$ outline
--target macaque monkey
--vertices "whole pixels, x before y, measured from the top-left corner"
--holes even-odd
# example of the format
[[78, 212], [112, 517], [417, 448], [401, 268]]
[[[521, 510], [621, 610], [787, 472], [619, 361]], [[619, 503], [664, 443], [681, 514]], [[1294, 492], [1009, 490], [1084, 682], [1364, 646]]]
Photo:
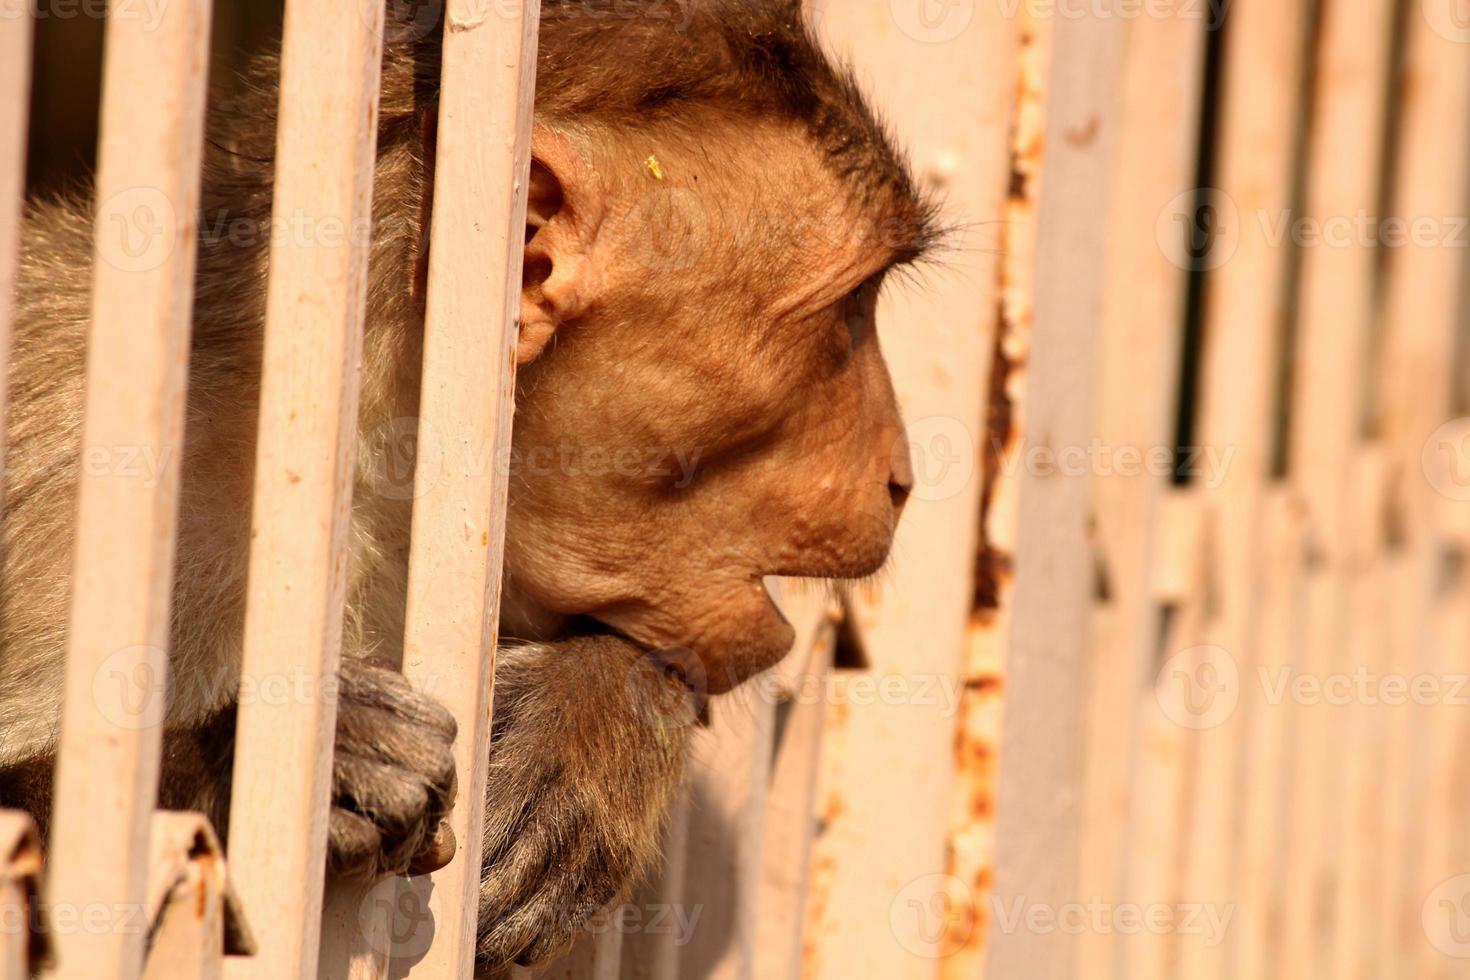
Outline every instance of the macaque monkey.
[[[819, 50], [795, 0], [543, 0], [518, 347], [519, 377], [505, 549], [504, 636], [496, 680], [493, 754], [487, 799], [458, 801], [487, 807], [478, 954], [484, 972], [554, 956], [598, 908], [624, 894], [655, 856], [662, 821], [686, 771], [690, 720], [705, 695], [721, 694], [781, 659], [794, 637], [763, 586], [764, 577], [862, 578], [883, 565], [911, 483], [907, 443], [872, 321], [884, 275], [921, 257], [936, 237], [932, 211], [851, 79]], [[329, 839], [331, 872], [360, 877], [400, 873], [444, 860], [441, 820], [454, 800], [453, 719], [388, 665], [400, 661], [412, 492], [393, 474], [412, 471], [401, 436], [418, 413], [439, 30], [394, 20], [384, 54], [347, 605]], [[212, 105], [203, 185], [175, 582], [161, 805], [204, 810], [225, 829], [239, 674], [271, 213], [277, 62], [261, 58], [240, 95]], [[92, 237], [89, 195], [83, 190], [28, 204], [18, 285], [0, 599], [0, 803], [28, 807], [45, 825], [60, 706], [82, 416]]]

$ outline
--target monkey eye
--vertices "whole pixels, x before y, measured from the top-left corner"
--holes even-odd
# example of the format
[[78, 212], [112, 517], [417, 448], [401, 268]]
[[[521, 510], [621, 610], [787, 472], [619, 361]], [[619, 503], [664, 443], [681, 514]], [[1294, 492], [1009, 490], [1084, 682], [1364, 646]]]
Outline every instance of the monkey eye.
[[875, 277], [865, 282], [847, 295], [843, 300], [841, 313], [850, 346], [854, 349], [867, 337], [872, 328], [880, 277]]

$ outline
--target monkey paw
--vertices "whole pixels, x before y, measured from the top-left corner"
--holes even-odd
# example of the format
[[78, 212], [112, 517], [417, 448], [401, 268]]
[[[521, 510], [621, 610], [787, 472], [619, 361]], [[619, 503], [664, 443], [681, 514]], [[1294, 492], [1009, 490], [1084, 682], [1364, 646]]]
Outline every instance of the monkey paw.
[[699, 711], [688, 688], [642, 650], [619, 638], [593, 635], [555, 644], [501, 649], [496, 671], [494, 728], [488, 788], [477, 947], [480, 976], [493, 975], [513, 963], [528, 965], [542, 962], [568, 947], [595, 912], [625, 895], [649, 867], [658, 851], [665, 816], [684, 780], [691, 728]]
[[345, 658], [341, 666], [329, 829], [329, 869], [337, 876], [363, 879], [442, 867], [453, 856], [455, 841], [445, 819], [454, 801], [457, 780], [451, 749], [457, 726], [449, 712], [431, 698], [415, 691], [402, 674], [381, 662]]

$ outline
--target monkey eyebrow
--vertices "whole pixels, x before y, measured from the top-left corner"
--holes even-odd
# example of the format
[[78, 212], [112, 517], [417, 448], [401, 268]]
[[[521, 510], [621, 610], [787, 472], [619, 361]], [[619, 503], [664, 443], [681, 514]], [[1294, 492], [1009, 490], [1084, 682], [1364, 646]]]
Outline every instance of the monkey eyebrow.
[[880, 278], [895, 266], [894, 254], [882, 254], [877, 262], [871, 258], [867, 261], [855, 260], [822, 276], [815, 285], [797, 291], [776, 304], [773, 312], [777, 319], [806, 317], [832, 306], [868, 283]]

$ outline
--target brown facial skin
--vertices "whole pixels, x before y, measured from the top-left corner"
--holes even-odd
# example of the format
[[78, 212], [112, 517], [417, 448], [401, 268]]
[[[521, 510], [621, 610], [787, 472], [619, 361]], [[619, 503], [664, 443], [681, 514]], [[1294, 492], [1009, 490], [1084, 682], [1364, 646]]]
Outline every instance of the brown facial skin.
[[[784, 657], [794, 637], [761, 583], [764, 576], [862, 577], [883, 565], [911, 479], [902, 425], [872, 323], [879, 278], [896, 256], [874, 231], [882, 215], [866, 221], [809, 147], [773, 125], [697, 154], [649, 140], [645, 160], [583, 156], [569, 140], [543, 129], [537, 134], [522, 312], [522, 358], [507, 555], [514, 588], [549, 612], [591, 615], [644, 646], [692, 650], [710, 693], [721, 693]], [[663, 235], [649, 241], [649, 213], [659, 214]]]

